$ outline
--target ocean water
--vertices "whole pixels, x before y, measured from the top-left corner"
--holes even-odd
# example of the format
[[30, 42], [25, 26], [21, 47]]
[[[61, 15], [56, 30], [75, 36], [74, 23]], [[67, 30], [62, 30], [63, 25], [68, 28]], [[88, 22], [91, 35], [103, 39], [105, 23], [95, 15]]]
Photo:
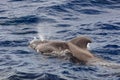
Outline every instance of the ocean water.
[[35, 37], [39, 37], [41, 34], [45, 39], [50, 40], [63, 40], [67, 41], [77, 36], [87, 36], [91, 38], [93, 42], [93, 43], [90, 44], [90, 51], [97, 56], [110, 61], [113, 62], [120, 64], [120, 0], [0, 0], [0, 80], [120, 80], [120, 69], [113, 69], [100, 66], [92, 66], [80, 65], [72, 63], [69, 61], [61, 59], [55, 58], [48, 58], [42, 55], [37, 53], [28, 46], [30, 41]]

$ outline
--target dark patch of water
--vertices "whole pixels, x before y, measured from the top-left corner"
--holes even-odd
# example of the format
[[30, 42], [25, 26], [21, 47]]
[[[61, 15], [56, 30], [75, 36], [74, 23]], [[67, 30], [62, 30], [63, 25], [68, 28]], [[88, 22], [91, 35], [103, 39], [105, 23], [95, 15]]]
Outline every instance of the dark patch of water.
[[93, 9], [82, 9], [78, 11], [84, 14], [95, 15], [96, 14], [97, 15], [105, 12]]
[[[39, 22], [39, 18], [34, 15], [29, 15], [31, 16], [26, 16], [22, 17], [24, 16], [20, 17], [12, 18], [8, 18], [2, 22], [1, 21], [0, 25], [12, 25], [25, 24], [29, 24], [38, 23]], [[5, 18], [4, 17], [4, 19], [5, 19]]]
[[0, 41], [0, 46], [3, 47], [11, 47], [24, 46], [28, 46], [27, 42], [28, 44], [28, 40], [17, 40], [11, 41], [7, 40], [9, 41]]
[[104, 23], [97, 23], [95, 26], [99, 27], [99, 29], [110, 30], [120, 30], [120, 27], [116, 25]]
[[7, 80], [21, 80], [25, 79], [34, 80], [67, 80], [63, 78], [61, 78], [58, 76], [53, 74], [47, 73], [40, 73], [42, 74], [38, 73], [30, 73], [20, 72], [16, 72], [15, 74], [7, 78]]

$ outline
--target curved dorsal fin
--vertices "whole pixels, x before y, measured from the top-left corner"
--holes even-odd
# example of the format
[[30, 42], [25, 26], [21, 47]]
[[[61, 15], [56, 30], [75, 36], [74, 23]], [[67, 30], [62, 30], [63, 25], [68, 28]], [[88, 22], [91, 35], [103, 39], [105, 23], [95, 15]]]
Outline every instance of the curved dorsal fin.
[[87, 44], [92, 42], [89, 38], [85, 37], [75, 37], [77, 38], [73, 38], [70, 42], [79, 47], [79, 48], [86, 49], [87, 49]]

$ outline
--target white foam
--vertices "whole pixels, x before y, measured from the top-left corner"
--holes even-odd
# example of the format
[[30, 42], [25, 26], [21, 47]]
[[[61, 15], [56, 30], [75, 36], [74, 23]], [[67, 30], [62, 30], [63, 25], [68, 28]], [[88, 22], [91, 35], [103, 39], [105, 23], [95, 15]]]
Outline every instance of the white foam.
[[39, 35], [40, 40], [43, 41], [44, 41], [44, 39], [43, 35]]
[[90, 49], [90, 43], [89, 44], [88, 42], [87, 47], [90, 51], [91, 47]]
[[36, 36], [35, 38], [34, 36], [33, 40], [30, 41], [30, 44], [37, 40]]

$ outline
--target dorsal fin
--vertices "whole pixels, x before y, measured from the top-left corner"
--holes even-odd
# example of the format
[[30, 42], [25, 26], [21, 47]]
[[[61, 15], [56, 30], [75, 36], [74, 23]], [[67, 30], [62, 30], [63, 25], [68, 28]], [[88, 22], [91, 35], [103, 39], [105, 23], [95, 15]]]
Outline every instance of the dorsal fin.
[[85, 37], [75, 37], [77, 38], [73, 38], [70, 42], [79, 47], [79, 48], [86, 49], [87, 49], [87, 44], [92, 42], [89, 38]]

